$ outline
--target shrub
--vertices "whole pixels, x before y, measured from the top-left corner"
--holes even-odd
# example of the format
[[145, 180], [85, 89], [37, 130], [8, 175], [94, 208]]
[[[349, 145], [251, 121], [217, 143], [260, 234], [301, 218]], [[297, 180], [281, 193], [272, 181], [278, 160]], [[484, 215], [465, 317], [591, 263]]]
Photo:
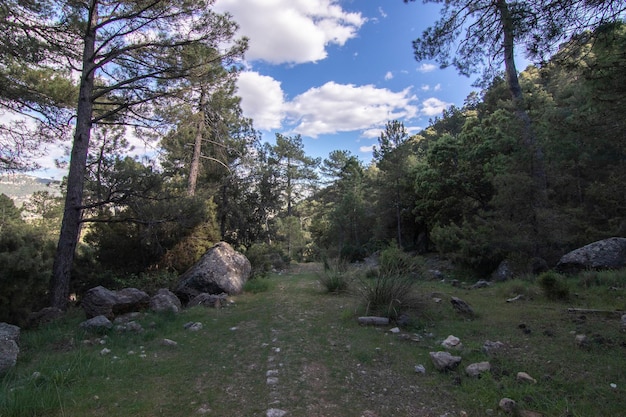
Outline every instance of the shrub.
[[245, 282], [243, 288], [245, 292], [249, 292], [255, 294], [268, 291], [270, 288], [270, 283], [269, 279], [265, 278], [258, 277], [254, 277]]
[[545, 296], [550, 300], [554, 301], [563, 300], [567, 300], [569, 297], [569, 288], [563, 276], [553, 271], [542, 273], [538, 278], [538, 282], [543, 291]]
[[272, 270], [280, 270], [284, 268], [286, 264], [282, 251], [277, 247], [263, 243], [253, 244], [245, 253], [252, 266], [252, 277], [261, 277], [267, 275]]
[[389, 274], [385, 274], [379, 273], [374, 280], [363, 281], [361, 288], [362, 295], [366, 304], [366, 314], [372, 314], [379, 315], [391, 318], [396, 318], [403, 312], [420, 309], [420, 300], [415, 294], [414, 289], [416, 281], [407, 275]]
[[329, 293], [339, 293], [347, 291], [350, 283], [349, 281], [347, 267], [346, 263], [340, 260], [330, 261], [324, 258], [324, 268], [322, 273], [318, 274], [318, 280]]
[[418, 269], [419, 265], [415, 258], [405, 252], [394, 242], [388, 247], [380, 252], [379, 263], [379, 273], [383, 275], [409, 275], [415, 273]]

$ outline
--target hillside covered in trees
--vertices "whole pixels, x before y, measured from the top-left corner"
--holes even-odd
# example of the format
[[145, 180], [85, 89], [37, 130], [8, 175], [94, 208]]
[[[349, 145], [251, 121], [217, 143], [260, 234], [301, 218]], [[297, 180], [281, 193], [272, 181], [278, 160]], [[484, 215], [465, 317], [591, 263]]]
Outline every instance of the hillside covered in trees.
[[[40, 2], [36, 4], [10, 1], [0, 8], [0, 27], [10, 28], [14, 36], [0, 38], [0, 108], [34, 117], [38, 122], [34, 131], [26, 124], [2, 125], [0, 142], [0, 170], [11, 171], [33, 168], [29, 153], [40, 142], [73, 135], [72, 159], [61, 197], [41, 191], [21, 210], [3, 195], [0, 201], [0, 321], [22, 322], [28, 313], [48, 305], [66, 308], [68, 293], [80, 294], [91, 286], [168, 285], [217, 241], [226, 241], [249, 256], [258, 273], [292, 260], [302, 262], [333, 258], [357, 262], [392, 244], [412, 253], [439, 253], [478, 275], [489, 274], [505, 259], [521, 274], [553, 266], [566, 251], [601, 238], [626, 235], [626, 52], [626, 25], [617, 18], [575, 33], [545, 60], [518, 73], [520, 96], [511, 93], [511, 74], [497, 71], [486, 78], [481, 93], [468, 96], [463, 107], [451, 107], [419, 133], [411, 136], [400, 121], [390, 120], [379, 136], [372, 163], [366, 165], [352, 153], [337, 149], [321, 160], [306, 155], [301, 136], [277, 134], [275, 144], [261, 143], [253, 121], [243, 116], [234, 83], [246, 48], [246, 39], [235, 39], [236, 22], [210, 11], [210, 1], [172, 6], [175, 2], [119, 2], [119, 7], [95, 2]], [[154, 161], [128, 158], [130, 132], [158, 144], [159, 156]], [[196, 24], [187, 35], [165, 31], [166, 26], [180, 24], [192, 15]], [[44, 15], [55, 31], [44, 32], [36, 17]], [[55, 3], [66, 5], [60, 21]], [[23, 209], [38, 216], [24, 221]], [[149, 28], [156, 37], [138, 36]], [[73, 120], [74, 132], [68, 132], [68, 120]], [[83, 73], [78, 83], [70, 74]]]

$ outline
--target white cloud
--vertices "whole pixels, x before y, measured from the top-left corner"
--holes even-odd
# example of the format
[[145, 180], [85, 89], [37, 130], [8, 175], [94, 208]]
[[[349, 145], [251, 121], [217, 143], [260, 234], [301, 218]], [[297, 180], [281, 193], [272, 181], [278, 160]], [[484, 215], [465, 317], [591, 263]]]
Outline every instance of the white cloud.
[[314, 138], [321, 134], [327, 134], [340, 132], [366, 129], [376, 126], [382, 125], [389, 120], [415, 117], [418, 113], [418, 109], [414, 102], [416, 98], [411, 92], [409, 88], [399, 92], [393, 92], [387, 89], [376, 88], [372, 85], [357, 86], [350, 84], [338, 84], [334, 82], [329, 82], [320, 87], [312, 88], [294, 98], [287, 106], [293, 132]]
[[249, 48], [245, 56], [249, 60], [261, 60], [274, 64], [316, 62], [327, 57], [326, 47], [330, 44], [343, 45], [350, 39], [355, 37], [359, 28], [367, 21], [360, 13], [344, 11], [336, 0], [217, 0], [213, 8], [218, 12], [229, 12], [240, 26], [240, 34], [250, 39]]
[[384, 79], [386, 80], [390, 80], [394, 78], [393, 73], [390, 71], [389, 71], [385, 74]]
[[379, 7], [378, 10], [381, 16], [381, 17], [386, 18], [388, 16], [385, 12], [382, 7]]
[[423, 63], [425, 64], [421, 64], [417, 69], [418, 72], [427, 73], [427, 72], [431, 72], [437, 69], [437, 66], [433, 64], [429, 64]]
[[420, 87], [420, 89], [423, 91], [429, 91], [430, 89], [430, 85], [426, 84], [425, 84]]
[[372, 145], [368, 146], [363, 146], [359, 147], [359, 151], [363, 153], [372, 153], [375, 146], [376, 145]]
[[434, 86], [434, 91], [440, 91], [441, 89], [441, 84], [439, 83]]
[[284, 117], [284, 96], [280, 82], [271, 77], [262, 75], [256, 72], [250, 71], [245, 71], [240, 74], [237, 82], [238, 90], [238, 95], [242, 98], [241, 107], [245, 115], [253, 119], [255, 128], [263, 130], [277, 129], [281, 127], [281, 122]]
[[436, 98], [432, 97], [422, 102], [421, 113], [427, 116], [435, 116], [441, 114], [446, 108], [453, 103], [448, 103]]

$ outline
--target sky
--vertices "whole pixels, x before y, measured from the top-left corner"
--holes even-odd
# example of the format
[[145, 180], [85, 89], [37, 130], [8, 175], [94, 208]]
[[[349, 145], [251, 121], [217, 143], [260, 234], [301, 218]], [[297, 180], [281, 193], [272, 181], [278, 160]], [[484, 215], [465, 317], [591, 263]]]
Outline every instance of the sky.
[[[442, 110], [453, 104], [460, 107], [469, 93], [476, 89], [470, 86], [474, 80], [458, 74], [454, 68], [441, 69], [433, 62], [417, 62], [413, 57], [412, 41], [439, 19], [439, 5], [418, 1], [405, 3], [401, 0], [216, 0], [213, 7], [216, 12], [230, 14], [240, 27], [238, 35], [249, 37], [249, 46], [238, 81], [238, 94], [242, 99], [241, 106], [245, 116], [253, 119], [255, 128], [260, 132], [262, 141], [273, 143], [276, 133], [290, 136], [301, 134], [305, 153], [312, 157], [327, 158], [332, 150], [346, 150], [357, 156], [366, 164], [372, 160], [372, 149], [387, 121], [400, 120], [412, 135], [428, 126], [429, 120], [442, 114]], [[50, 147], [37, 162], [43, 167], [32, 174], [42, 177], [61, 179], [66, 173], [54, 167], [54, 159], [67, 159], [60, 147]], [[137, 142], [132, 156], [154, 155], [154, 146]]]
[[453, 104], [461, 106], [469, 93], [476, 89], [471, 86], [473, 80], [458, 74], [454, 68], [441, 69], [433, 62], [417, 62], [413, 57], [412, 41], [420, 36], [423, 30], [435, 23], [439, 16], [439, 6], [418, 1], [406, 4], [401, 0], [216, 0], [215, 11], [230, 13], [240, 26], [239, 34], [249, 38], [249, 48], [246, 54], [245, 69], [239, 76], [238, 90], [244, 115], [253, 119], [255, 128], [261, 132], [263, 141], [273, 142], [276, 133], [302, 136], [306, 155], [325, 158], [334, 150], [347, 150], [367, 163], [372, 159], [372, 149], [387, 121], [400, 119], [411, 135], [428, 126], [429, 119], [440, 116], [445, 108]]

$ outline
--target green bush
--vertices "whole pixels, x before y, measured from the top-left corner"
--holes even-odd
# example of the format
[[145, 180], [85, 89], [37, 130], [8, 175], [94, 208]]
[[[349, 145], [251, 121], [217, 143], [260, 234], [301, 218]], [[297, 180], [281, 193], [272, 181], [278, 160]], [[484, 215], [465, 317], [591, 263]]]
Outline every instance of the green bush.
[[268, 278], [254, 277], [246, 281], [243, 288], [245, 292], [249, 292], [255, 294], [263, 292], [267, 292], [270, 288], [270, 282]]
[[280, 270], [285, 268], [286, 264], [283, 253], [278, 247], [264, 243], [258, 243], [253, 245], [247, 250], [245, 254], [252, 266], [252, 277], [261, 277], [266, 276], [271, 270]]
[[416, 258], [405, 252], [393, 242], [390, 246], [380, 252], [379, 263], [379, 273], [383, 275], [409, 275], [415, 273], [419, 268], [419, 263]]
[[563, 301], [569, 299], [569, 288], [564, 276], [552, 271], [541, 274], [538, 279], [538, 282], [543, 291], [545, 296], [550, 300], [555, 301]]
[[415, 293], [415, 279], [407, 275], [389, 274], [383, 274], [379, 272], [377, 276], [372, 280], [363, 280], [360, 288], [365, 304], [365, 315], [373, 314], [391, 318], [396, 318], [403, 312], [419, 310], [421, 306], [421, 301]]
[[348, 275], [347, 267], [346, 263], [339, 260], [329, 261], [328, 259], [324, 259], [324, 268], [322, 273], [318, 274], [318, 280], [328, 293], [340, 293], [348, 290], [350, 282]]

